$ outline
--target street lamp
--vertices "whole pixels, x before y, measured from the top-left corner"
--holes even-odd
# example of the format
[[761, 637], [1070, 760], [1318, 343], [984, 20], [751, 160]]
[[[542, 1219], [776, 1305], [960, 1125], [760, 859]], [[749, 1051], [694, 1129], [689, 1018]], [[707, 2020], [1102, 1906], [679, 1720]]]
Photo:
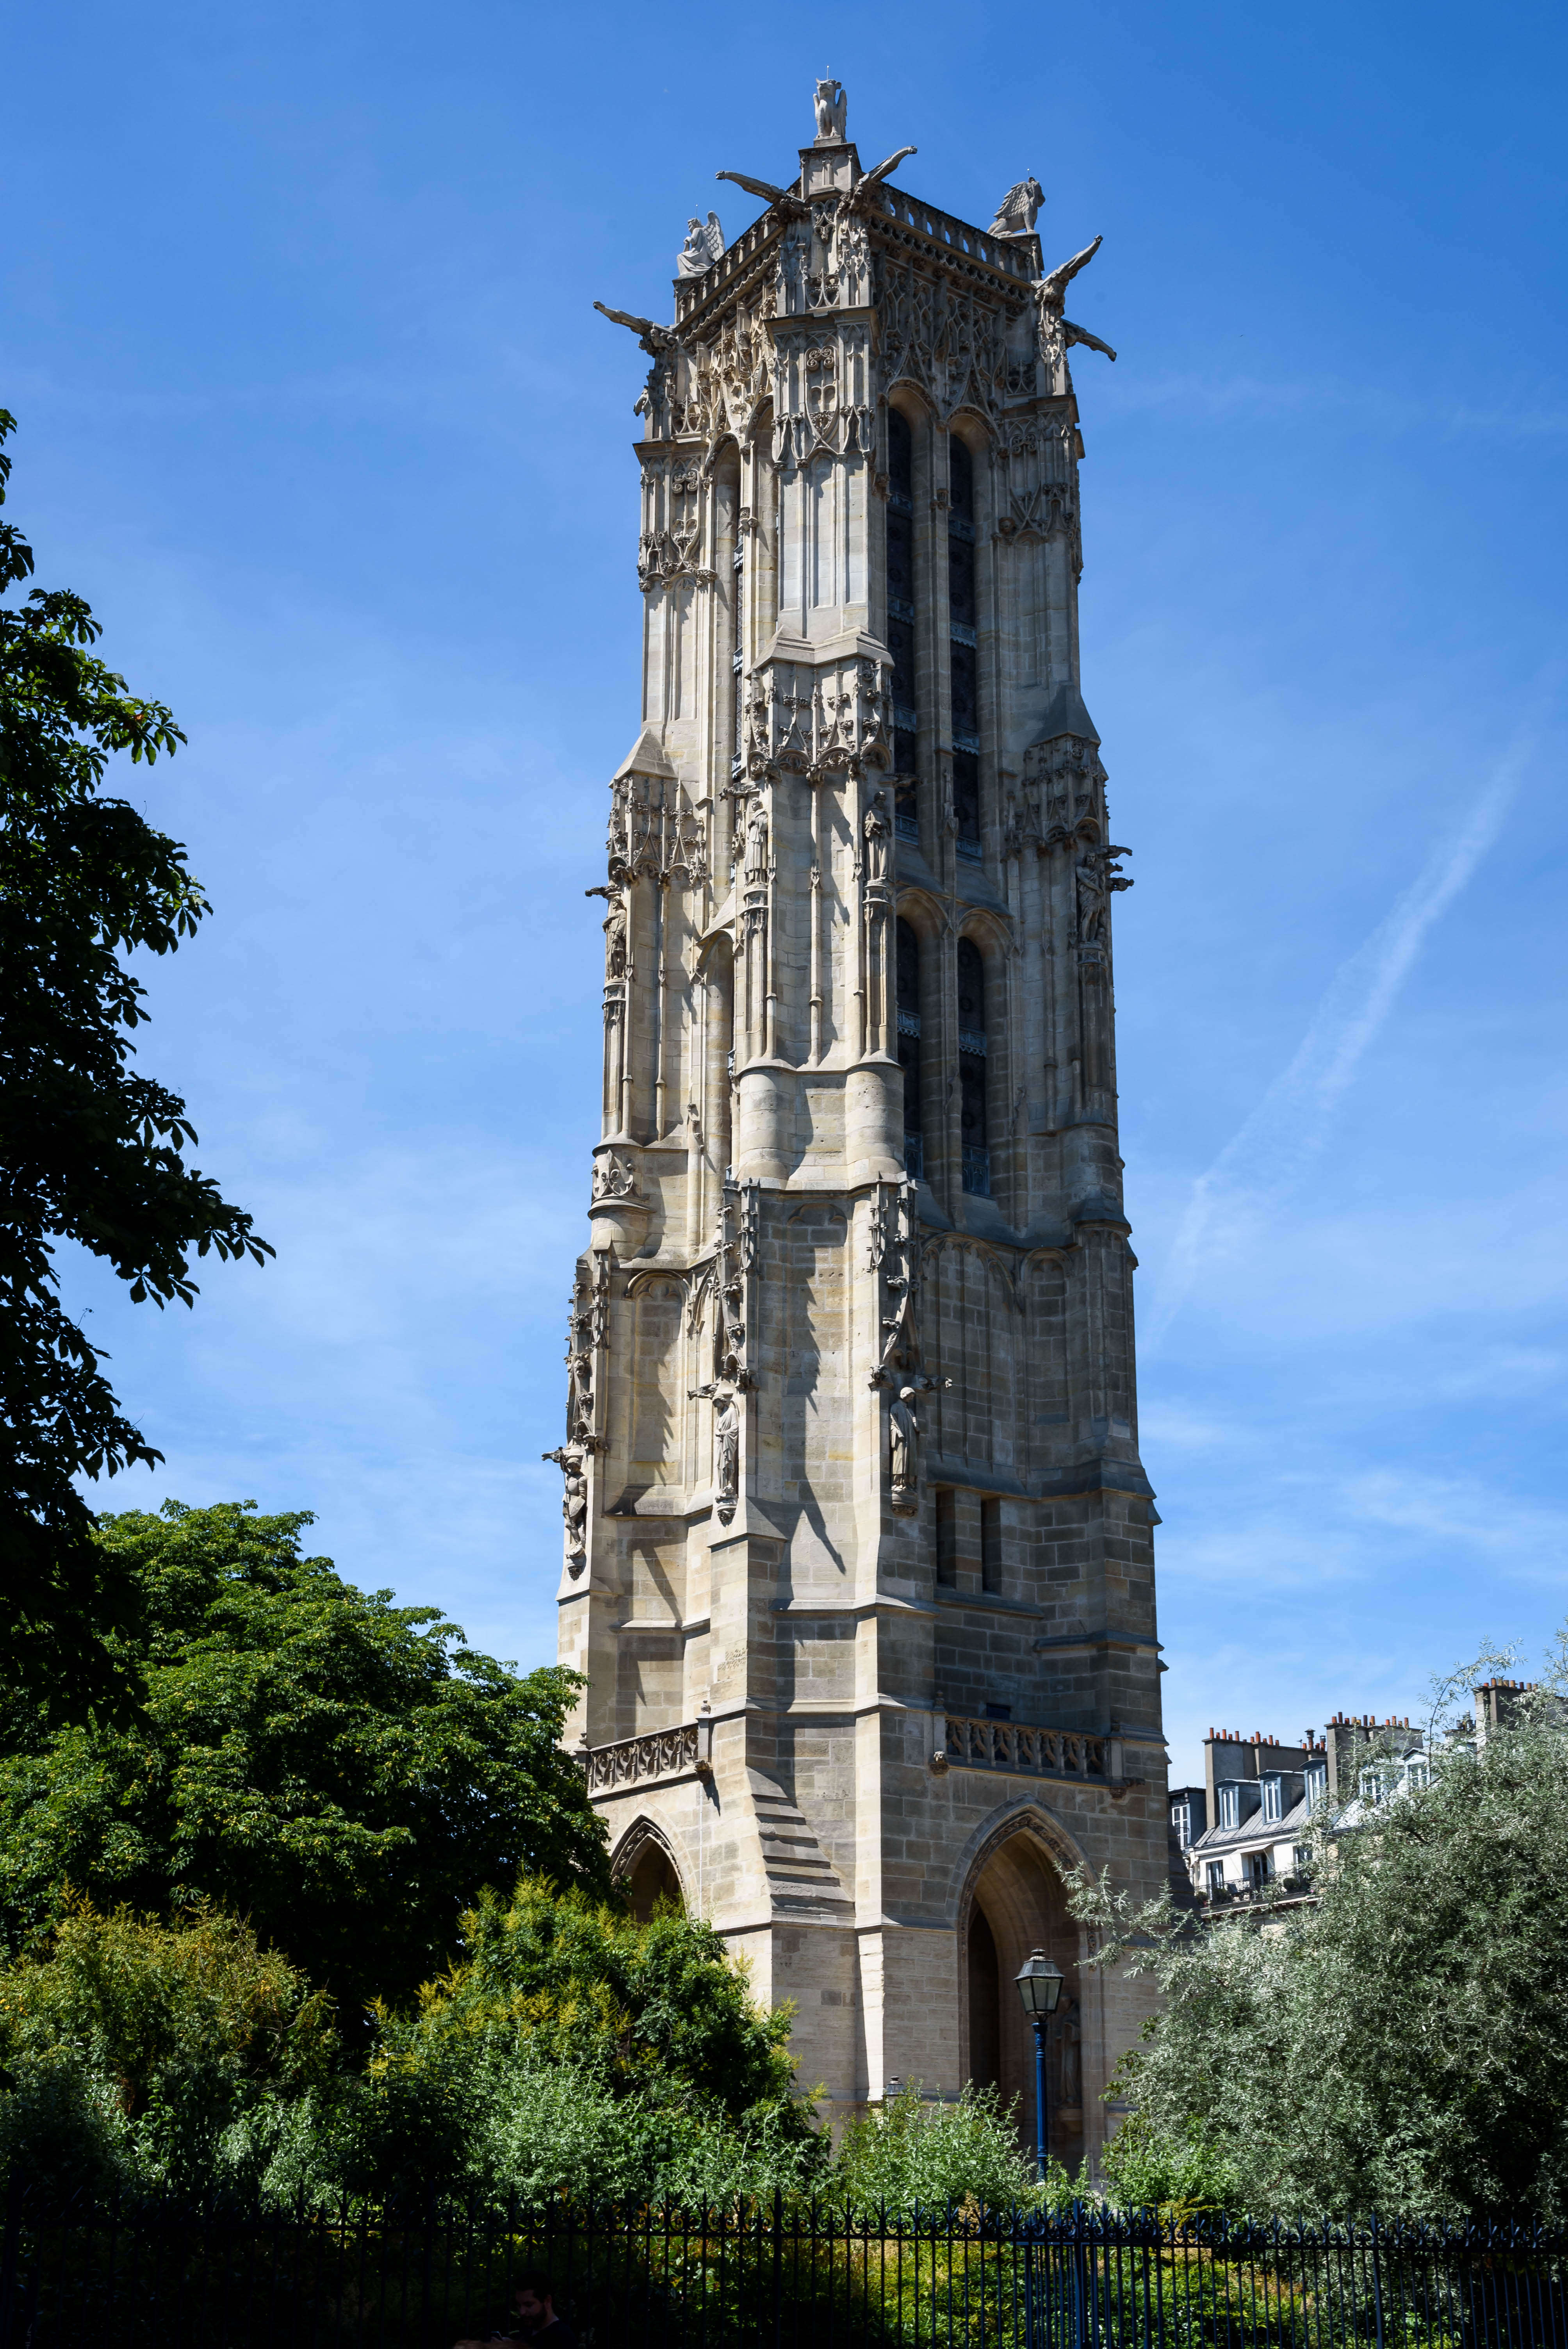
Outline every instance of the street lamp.
[[1060, 1997], [1064, 1978], [1059, 1969], [1037, 1947], [1015, 1978], [1024, 2010], [1033, 2027], [1035, 2038], [1037, 2103], [1037, 2162], [1038, 2174], [1043, 2182], [1047, 2169], [1047, 2118], [1045, 2031]]

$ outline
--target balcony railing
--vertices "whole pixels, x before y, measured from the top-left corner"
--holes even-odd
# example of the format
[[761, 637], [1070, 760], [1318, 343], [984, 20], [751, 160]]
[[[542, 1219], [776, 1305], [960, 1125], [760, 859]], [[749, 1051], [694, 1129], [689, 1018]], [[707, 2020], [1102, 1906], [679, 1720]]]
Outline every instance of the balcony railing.
[[591, 1795], [690, 1773], [705, 1775], [710, 1766], [703, 1748], [703, 1724], [689, 1723], [578, 1752]]
[[949, 1764], [1043, 1775], [1109, 1779], [1107, 1737], [987, 1719], [959, 1716], [944, 1714], [944, 1752]]

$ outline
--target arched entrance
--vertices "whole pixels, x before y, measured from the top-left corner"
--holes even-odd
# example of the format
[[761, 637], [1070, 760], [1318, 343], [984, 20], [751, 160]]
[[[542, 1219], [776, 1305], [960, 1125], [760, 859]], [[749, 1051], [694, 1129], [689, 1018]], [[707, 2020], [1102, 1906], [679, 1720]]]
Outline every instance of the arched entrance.
[[627, 1893], [634, 1916], [640, 1924], [648, 1922], [658, 1901], [666, 1901], [684, 1909], [684, 1894], [679, 1874], [666, 1845], [656, 1832], [646, 1826], [631, 1831], [614, 1864], [614, 1874]]
[[1036, 2140], [1034, 2038], [1013, 1981], [1032, 1950], [1039, 1946], [1066, 1976], [1058, 2009], [1047, 2033], [1048, 2150], [1072, 2169], [1084, 2150], [1078, 1929], [1068, 1915], [1062, 1881], [1041, 1834], [1023, 1820], [1012, 1830], [1003, 1830], [981, 1855], [973, 1871], [961, 1914], [961, 1941], [965, 1967], [968, 2075], [978, 2085], [995, 2082], [1006, 2105], [1016, 2101], [1021, 2137], [1032, 2150]]

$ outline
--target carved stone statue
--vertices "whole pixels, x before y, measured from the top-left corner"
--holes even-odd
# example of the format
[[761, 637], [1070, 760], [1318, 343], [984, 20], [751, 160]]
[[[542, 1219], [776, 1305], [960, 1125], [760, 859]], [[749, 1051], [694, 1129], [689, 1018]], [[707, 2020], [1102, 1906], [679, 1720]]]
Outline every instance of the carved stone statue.
[[916, 1395], [913, 1386], [903, 1386], [889, 1410], [891, 1456], [891, 1482], [894, 1501], [913, 1498], [918, 1478], [917, 1452], [919, 1427], [913, 1407]]
[[581, 1575], [586, 1563], [587, 1483], [581, 1454], [568, 1446], [542, 1454], [542, 1459], [553, 1462], [562, 1469], [564, 1483], [562, 1506], [568, 1572], [574, 1578]]
[[999, 235], [1017, 235], [1033, 233], [1039, 208], [1044, 201], [1043, 188], [1033, 175], [1010, 188], [1003, 199], [991, 225], [991, 233]]
[[705, 223], [695, 216], [689, 217], [687, 234], [676, 264], [676, 274], [681, 280], [701, 277], [724, 253], [725, 243], [717, 214], [710, 209]]
[[817, 128], [815, 144], [829, 144], [841, 142], [846, 138], [847, 98], [841, 84], [831, 77], [817, 81], [814, 96], [814, 107]]
[[1101, 942], [1104, 916], [1109, 900], [1099, 852], [1091, 852], [1078, 863], [1075, 875], [1077, 891], [1079, 944], [1097, 945]]
[[1114, 361], [1115, 350], [1064, 317], [1065, 289], [1073, 277], [1091, 261], [1104, 239], [1097, 235], [1092, 243], [1054, 271], [1031, 283], [1037, 304], [1037, 344], [1041, 362], [1049, 373], [1065, 364], [1065, 349], [1075, 343], [1100, 350]]
[[758, 798], [748, 812], [746, 828], [745, 877], [748, 886], [765, 885], [768, 876], [769, 831], [767, 815]]
[[865, 843], [865, 877], [869, 882], [886, 879], [890, 827], [883, 807], [883, 795], [878, 792], [868, 808], [863, 822]]
[[627, 918], [624, 902], [612, 898], [608, 917], [603, 925], [606, 943], [605, 951], [606, 977], [613, 978], [624, 977], [626, 969]]
[[1103, 943], [1106, 917], [1110, 894], [1134, 886], [1132, 880], [1115, 870], [1114, 860], [1129, 853], [1126, 849], [1109, 846], [1089, 850], [1078, 863], [1075, 874], [1078, 911], [1078, 943], [1092, 946]]
[[569, 1358], [569, 1379], [568, 1422], [570, 1433], [575, 1436], [591, 1433], [593, 1414], [593, 1366], [591, 1352], [576, 1349]]
[[714, 1476], [717, 1497], [720, 1505], [733, 1504], [738, 1497], [740, 1414], [737, 1397], [731, 1392], [717, 1398], [714, 1426], [715, 1459]]

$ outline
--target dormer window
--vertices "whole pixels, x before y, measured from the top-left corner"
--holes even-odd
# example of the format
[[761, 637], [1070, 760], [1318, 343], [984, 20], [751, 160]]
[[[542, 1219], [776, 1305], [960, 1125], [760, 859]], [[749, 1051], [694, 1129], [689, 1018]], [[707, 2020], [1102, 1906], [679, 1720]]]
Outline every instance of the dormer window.
[[1222, 1782], [1217, 1790], [1218, 1801], [1218, 1823], [1222, 1828], [1237, 1828], [1241, 1823], [1241, 1786], [1237, 1781]]
[[1265, 1823], [1277, 1823], [1283, 1818], [1284, 1812], [1283, 1776], [1275, 1774], [1264, 1777], [1262, 1782], [1262, 1815]]

